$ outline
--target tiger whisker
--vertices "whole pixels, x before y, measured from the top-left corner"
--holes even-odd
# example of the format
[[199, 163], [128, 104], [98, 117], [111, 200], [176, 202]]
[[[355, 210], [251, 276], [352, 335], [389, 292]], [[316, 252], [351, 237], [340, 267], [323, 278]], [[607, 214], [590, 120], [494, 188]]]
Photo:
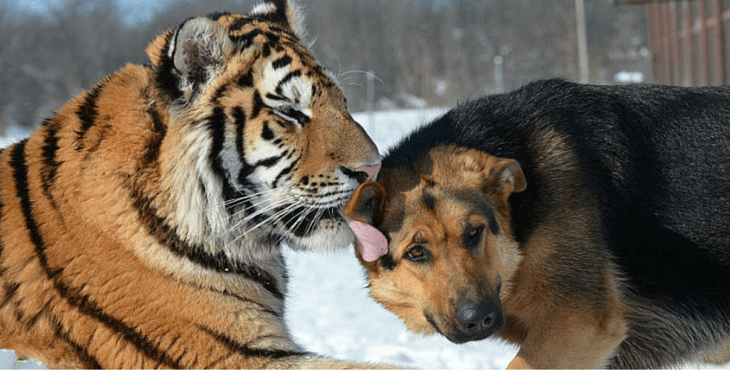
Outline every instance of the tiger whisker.
[[265, 190], [260, 192], [248, 194], [235, 198], [228, 200], [224, 202], [223, 203], [224, 206], [229, 206], [230, 204], [239, 203], [247, 200], [251, 200], [255, 198], [260, 196], [265, 195], [271, 192], [271, 190]]
[[[245, 216], [240, 220], [232, 227], [230, 228], [228, 232], [236, 231], [243, 225], [247, 224], [254, 219], [259, 216], [277, 208], [278, 208], [287, 203], [287, 199], [283, 199], [264, 208], [259, 209], [255, 212], [251, 214]], [[246, 211], [243, 210], [234, 215], [234, 217]]]
[[299, 214], [295, 220], [294, 224], [289, 228], [293, 230], [296, 229], [304, 222], [306, 218], [310, 213], [312, 207], [311, 207], [305, 203], [299, 203], [300, 207], [301, 205], [305, 210]]
[[310, 234], [314, 229], [321, 219], [321, 218], [326, 210], [325, 208], [318, 208], [312, 223], [307, 227], [306, 234]]
[[[266, 224], [271, 223], [278, 221], [281, 217], [287, 213], [292, 209], [296, 208], [299, 204], [293, 203], [273, 215], [268, 217], [263, 221], [253, 227], [248, 229], [240, 235], [236, 236], [233, 240], [227, 243], [226, 242], [227, 246], [235, 244], [241, 239], [253, 231]], [[235, 226], [233, 229], [228, 232], [236, 230]], [[238, 226], [243, 223], [239, 222]]]
[[361, 73], [367, 76], [369, 76], [373, 78], [382, 84], [385, 84], [385, 82], [372, 72], [360, 70], [352, 70], [341, 73], [338, 77], [338, 81], [340, 77], [353, 73]]

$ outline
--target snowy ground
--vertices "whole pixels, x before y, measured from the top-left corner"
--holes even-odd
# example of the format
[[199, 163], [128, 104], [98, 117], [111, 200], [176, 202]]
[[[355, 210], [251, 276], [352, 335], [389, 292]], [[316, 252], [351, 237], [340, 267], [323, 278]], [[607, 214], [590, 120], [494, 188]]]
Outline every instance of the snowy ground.
[[[309, 351], [341, 359], [375, 362], [384, 362], [427, 369], [485, 369], [504, 368], [516, 353], [516, 348], [492, 340], [456, 345], [439, 336], [423, 337], [407, 332], [400, 320], [370, 299], [365, 288], [364, 272], [356, 260], [352, 250], [329, 253], [300, 253], [287, 250], [286, 254], [290, 277], [289, 293], [285, 318], [296, 341]], [[362, 114], [355, 115], [383, 152], [413, 129], [440, 114], [443, 110], [384, 112], [372, 115]], [[29, 369], [43, 366], [33, 361], [17, 361], [13, 352], [0, 350], [0, 369], [15, 368]], [[0, 140], [0, 148], [8, 143]]]

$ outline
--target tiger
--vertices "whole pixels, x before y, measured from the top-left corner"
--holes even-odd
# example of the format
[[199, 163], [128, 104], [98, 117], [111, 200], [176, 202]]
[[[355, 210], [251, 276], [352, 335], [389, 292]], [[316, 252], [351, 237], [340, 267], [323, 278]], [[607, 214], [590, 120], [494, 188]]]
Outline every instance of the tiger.
[[0, 151], [0, 346], [55, 368], [368, 368], [384, 365], [337, 360], [306, 351], [294, 341], [283, 320], [287, 274], [281, 248], [321, 251], [350, 246], [355, 238], [341, 210], [359, 185], [376, 174], [381, 160], [378, 149], [362, 127], [352, 118], [335, 76], [319, 64], [304, 41], [303, 15], [296, 1], [270, 0], [254, 5], [247, 14], [219, 13], [191, 18], [157, 36], [147, 47], [148, 65], [127, 64], [66, 103], [27, 138]]

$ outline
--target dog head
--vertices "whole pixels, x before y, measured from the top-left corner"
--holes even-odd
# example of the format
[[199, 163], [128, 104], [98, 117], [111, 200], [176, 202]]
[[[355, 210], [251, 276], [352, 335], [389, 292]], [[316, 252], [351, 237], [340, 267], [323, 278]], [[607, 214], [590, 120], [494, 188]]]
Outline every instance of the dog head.
[[346, 214], [353, 219], [374, 226], [388, 238], [388, 253], [371, 262], [364, 260], [360, 248], [356, 252], [367, 273], [372, 297], [402, 319], [411, 331], [425, 334], [440, 333], [455, 343], [484, 339], [505, 326], [501, 302], [508, 290], [509, 281], [514, 275], [520, 259], [519, 248], [511, 232], [509, 198], [511, 194], [523, 191], [527, 182], [517, 161], [494, 157], [479, 151], [451, 146], [440, 146], [418, 160], [406, 166], [383, 168], [377, 182], [367, 182], [360, 187], [346, 208]]

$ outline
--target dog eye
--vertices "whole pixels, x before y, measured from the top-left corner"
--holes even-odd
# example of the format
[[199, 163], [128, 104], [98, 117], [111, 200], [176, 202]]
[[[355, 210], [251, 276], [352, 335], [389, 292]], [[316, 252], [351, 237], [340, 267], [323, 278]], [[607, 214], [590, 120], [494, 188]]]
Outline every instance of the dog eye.
[[296, 123], [300, 125], [304, 125], [308, 123], [310, 119], [307, 115], [300, 111], [290, 106], [282, 106], [284, 107], [279, 107], [273, 110], [276, 115], [291, 123]]
[[417, 245], [406, 252], [404, 258], [410, 261], [415, 262], [425, 262], [429, 257], [429, 253], [424, 247]]
[[469, 249], [473, 249], [477, 247], [481, 244], [485, 228], [482, 226], [477, 226], [475, 227], [471, 227], [466, 230], [464, 236], [464, 245]]

